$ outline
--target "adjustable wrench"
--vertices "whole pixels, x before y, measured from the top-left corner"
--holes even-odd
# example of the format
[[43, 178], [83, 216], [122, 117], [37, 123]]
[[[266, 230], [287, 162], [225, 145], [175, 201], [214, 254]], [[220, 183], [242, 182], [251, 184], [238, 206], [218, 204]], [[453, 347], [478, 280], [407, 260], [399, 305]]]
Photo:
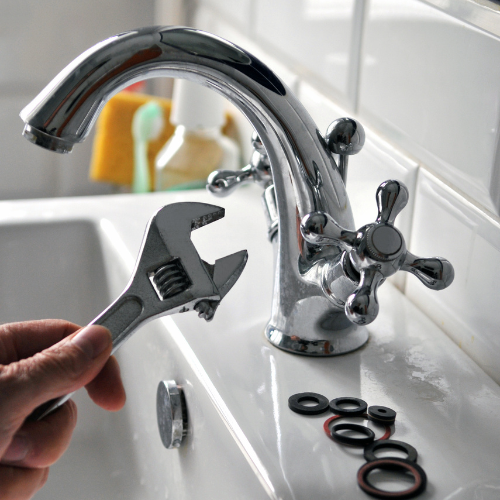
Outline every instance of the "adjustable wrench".
[[[149, 222], [132, 278], [121, 295], [107, 308], [88, 325], [102, 325], [110, 330], [113, 342], [112, 354], [143, 324], [161, 316], [195, 310], [201, 318], [210, 321], [222, 299], [237, 281], [246, 264], [248, 254], [246, 250], [216, 260], [214, 266], [202, 261], [190, 238], [190, 232], [224, 217], [225, 212], [223, 208], [209, 204], [189, 202], [168, 205], [159, 210]], [[28, 418], [32, 420], [40, 420], [67, 401], [73, 394], [51, 400], [35, 409]]]

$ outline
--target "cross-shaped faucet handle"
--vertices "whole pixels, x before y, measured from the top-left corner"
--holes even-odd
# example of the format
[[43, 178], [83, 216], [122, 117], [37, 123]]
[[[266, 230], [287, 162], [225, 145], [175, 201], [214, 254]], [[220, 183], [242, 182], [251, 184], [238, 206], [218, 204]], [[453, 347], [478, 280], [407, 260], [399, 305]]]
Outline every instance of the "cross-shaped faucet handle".
[[395, 180], [387, 180], [379, 186], [376, 193], [378, 216], [374, 223], [368, 224], [355, 231], [348, 230], [342, 227], [326, 212], [313, 212], [302, 218], [301, 232], [305, 240], [313, 245], [324, 246], [334, 245], [343, 248], [348, 254], [347, 264], [350, 268], [347, 274], [359, 276], [359, 285], [349, 296], [345, 303], [345, 313], [350, 320], [357, 324], [368, 324], [376, 318], [379, 308], [376, 292], [379, 285], [388, 277], [394, 274], [400, 269], [414, 274], [424, 285], [434, 290], [441, 290], [453, 283], [454, 271], [449, 261], [441, 257], [420, 258], [407, 251], [404, 238], [400, 231], [393, 226], [397, 216], [406, 205], [409, 199], [408, 190], [404, 184]]

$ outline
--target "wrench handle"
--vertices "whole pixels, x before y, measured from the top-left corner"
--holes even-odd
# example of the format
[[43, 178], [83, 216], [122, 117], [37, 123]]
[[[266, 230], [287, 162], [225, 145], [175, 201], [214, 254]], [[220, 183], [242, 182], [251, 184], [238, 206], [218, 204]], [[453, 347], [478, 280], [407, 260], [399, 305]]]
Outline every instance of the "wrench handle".
[[129, 295], [123, 294], [88, 325], [101, 325], [105, 327], [110, 331], [112, 336], [113, 348], [111, 354], [114, 354], [116, 351], [144, 320], [143, 316], [144, 306], [143, 301], [138, 297], [134, 295]]
[[[112, 335], [113, 347], [111, 355], [116, 351], [143, 321], [142, 315], [144, 307], [141, 299], [133, 295], [129, 295], [123, 294], [89, 324], [89, 325], [101, 325], [109, 329]], [[49, 400], [36, 408], [26, 419], [30, 421], [39, 421], [57, 409], [72, 397], [74, 393]]]

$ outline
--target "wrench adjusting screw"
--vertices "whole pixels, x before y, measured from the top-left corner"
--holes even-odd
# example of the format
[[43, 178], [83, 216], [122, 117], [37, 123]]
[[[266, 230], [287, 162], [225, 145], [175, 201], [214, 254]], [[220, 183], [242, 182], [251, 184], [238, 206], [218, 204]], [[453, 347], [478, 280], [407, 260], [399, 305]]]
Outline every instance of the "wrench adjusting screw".
[[153, 272], [149, 274], [149, 278], [158, 296], [161, 300], [165, 300], [187, 290], [192, 284], [179, 259], [177, 258], [170, 261]]

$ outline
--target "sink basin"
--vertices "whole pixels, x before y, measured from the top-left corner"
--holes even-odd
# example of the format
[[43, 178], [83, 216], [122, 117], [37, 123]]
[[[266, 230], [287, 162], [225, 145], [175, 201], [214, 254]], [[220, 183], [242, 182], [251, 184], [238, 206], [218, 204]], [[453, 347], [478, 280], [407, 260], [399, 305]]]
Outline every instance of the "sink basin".
[[[338, 358], [317, 359], [293, 355], [276, 349], [267, 342], [262, 332], [270, 314], [273, 260], [257, 188], [250, 187], [221, 202], [201, 192], [7, 202], [0, 203], [1, 301], [2, 322], [58, 316], [85, 325], [119, 294], [129, 279], [147, 221], [160, 206], [179, 201], [199, 201], [226, 206], [226, 218], [192, 233], [192, 237], [203, 259], [209, 261], [247, 247], [249, 254], [248, 266], [209, 324], [190, 313], [156, 320], [143, 327], [117, 352], [128, 397], [125, 409], [113, 415], [94, 406], [83, 390], [75, 395], [80, 418], [70, 448], [61, 460], [53, 466], [46, 486], [36, 495], [35, 499], [112, 500], [201, 499], [276, 499], [331, 498], [357, 500], [369, 498], [357, 487], [356, 472], [364, 463], [361, 450], [341, 446], [325, 436], [322, 426], [329, 414], [307, 417], [289, 411], [288, 397], [299, 392], [317, 392], [331, 399], [342, 396], [360, 397], [372, 405], [388, 406], [398, 412], [393, 438], [413, 445], [419, 452], [418, 462], [427, 472], [429, 485], [422, 499], [459, 500], [499, 498], [498, 461], [500, 454], [500, 436], [496, 429], [500, 407], [500, 388], [441, 331], [388, 282], [379, 289], [380, 313], [378, 319], [369, 326], [371, 337], [365, 348]], [[173, 379], [183, 387], [189, 416], [188, 433], [179, 449], [167, 450], [162, 445], [156, 423], [156, 389], [159, 381]], [[383, 432], [375, 426], [377, 437]]]
[[[184, 200], [180, 195], [142, 197], [139, 210], [132, 197], [100, 198], [11, 202], [4, 204], [0, 224], [0, 270], [7, 286], [2, 288], [0, 309], [2, 322], [47, 318], [62, 318], [84, 325], [93, 319], [120, 293], [130, 277], [146, 224], [154, 212], [166, 204]], [[183, 450], [167, 450], [162, 446], [156, 423], [156, 386], [161, 379], [176, 378], [175, 367], [179, 365], [168, 339], [165, 324], [159, 320], [147, 325], [138, 332], [138, 342], [133, 338], [118, 352], [128, 396], [127, 408], [116, 414], [105, 412], [93, 404], [82, 389], [74, 397], [79, 410], [78, 423], [72, 442], [63, 459], [53, 466], [46, 486], [34, 496], [36, 500], [66, 498], [71, 490], [71, 499], [136, 499], [177, 498], [182, 489], [177, 482], [165, 481], [165, 469], [171, 469], [172, 458]], [[249, 228], [240, 227], [233, 216], [234, 244], [229, 246], [222, 241], [230, 215], [224, 219], [192, 234], [192, 238], [204, 259], [210, 262], [245, 246], [238, 238]], [[265, 224], [258, 205], [253, 225], [262, 229], [261, 240], [269, 254], [263, 270], [272, 274], [272, 251], [266, 240]], [[207, 451], [217, 446], [217, 440], [211, 435], [197, 444]], [[269, 289], [260, 320], [263, 325], [268, 318], [271, 298]], [[205, 454], [195, 456], [198, 471], [206, 468]], [[208, 325], [193, 314], [192, 320], [201, 331]], [[218, 472], [223, 476], [229, 464], [220, 463]], [[204, 202], [215, 203], [210, 196], [200, 193]], [[216, 495], [221, 485], [214, 484], [212, 494]], [[233, 490], [236, 494], [240, 485], [235, 481]], [[244, 200], [239, 208], [245, 209]], [[149, 381], [143, 385], [144, 377]]]
[[39, 223], [7, 224], [0, 226], [0, 275], [7, 286], [0, 287], [0, 317], [2, 322], [10, 322], [41, 318], [64, 318], [79, 324], [85, 324], [92, 320], [96, 312], [106, 306], [110, 298], [98, 231], [94, 224], [87, 220], [74, 220]]

